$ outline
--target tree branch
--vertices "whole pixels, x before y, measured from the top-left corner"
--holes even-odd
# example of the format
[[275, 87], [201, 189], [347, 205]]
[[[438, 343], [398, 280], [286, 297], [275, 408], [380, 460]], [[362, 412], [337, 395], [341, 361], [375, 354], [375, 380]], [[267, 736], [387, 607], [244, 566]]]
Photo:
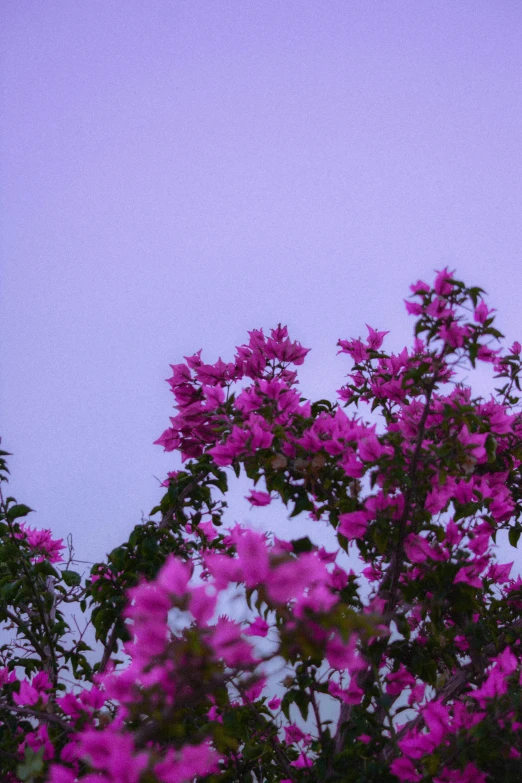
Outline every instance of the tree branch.
[[68, 722], [52, 713], [43, 712], [24, 706], [16, 706], [8, 704], [4, 701], [0, 701], [0, 709], [2, 709], [16, 714], [25, 715], [29, 717], [34, 717], [38, 719], [58, 726], [68, 733], [74, 732], [75, 730]]

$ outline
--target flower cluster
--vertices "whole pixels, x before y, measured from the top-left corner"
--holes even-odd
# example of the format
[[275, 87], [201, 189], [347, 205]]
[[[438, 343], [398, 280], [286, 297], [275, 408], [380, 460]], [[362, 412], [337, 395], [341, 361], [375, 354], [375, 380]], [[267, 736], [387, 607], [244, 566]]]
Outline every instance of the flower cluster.
[[[421, 280], [412, 286], [406, 310], [417, 319], [413, 344], [396, 355], [384, 351], [386, 333], [368, 325], [365, 337], [338, 341], [339, 353], [352, 362], [336, 401], [309, 402], [299, 394], [296, 368], [302, 364], [308, 350], [290, 340], [286, 327], [252, 331], [231, 362], [203, 363], [200, 351], [172, 368], [171, 386], [178, 412], [157, 442], [168, 451], [178, 451], [185, 465], [167, 476], [165, 497], [147, 519], [84, 580], [61, 561], [62, 542], [19, 521], [30, 509], [3, 500], [0, 533], [0, 619], [18, 634], [0, 667], [0, 743], [5, 751], [5, 779], [54, 783], [181, 783], [248, 780], [280, 781], [478, 783], [519, 781], [522, 741], [522, 580], [513, 573], [514, 562], [499, 562], [494, 549], [500, 536], [516, 547], [522, 531], [522, 418], [519, 407], [521, 344], [504, 349], [482, 289], [467, 287], [443, 268], [431, 286]], [[238, 525], [222, 527], [226, 504], [213, 496], [227, 491], [230, 470], [251, 480], [248, 501], [261, 509], [283, 502], [294, 519], [304, 514], [334, 530], [339, 548], [329, 552], [302, 535], [288, 541]], [[89, 608], [102, 654], [94, 665], [87, 660], [88, 645], [71, 631], [59, 607], [67, 600]], [[500, 385], [489, 400], [476, 397], [465, 381], [479, 361], [490, 367]]]

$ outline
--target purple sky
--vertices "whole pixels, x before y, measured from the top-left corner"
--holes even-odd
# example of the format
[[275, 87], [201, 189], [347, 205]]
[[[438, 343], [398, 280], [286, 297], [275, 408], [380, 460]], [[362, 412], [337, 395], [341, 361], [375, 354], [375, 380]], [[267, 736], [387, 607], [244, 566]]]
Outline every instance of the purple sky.
[[[157, 479], [178, 464], [151, 442], [167, 427], [172, 399], [165, 381], [171, 364], [202, 347], [207, 360], [230, 359], [249, 329], [287, 323], [293, 336], [312, 349], [302, 373], [302, 390], [311, 397], [333, 396], [349, 366], [336, 352], [336, 340], [365, 333], [364, 323], [392, 331], [386, 346], [396, 350], [410, 339], [412, 323], [401, 304], [411, 282], [449, 264], [467, 282], [482, 285], [499, 311], [499, 326], [511, 340], [522, 336], [522, 162], [522, 9], [519, 0], [354, 1], [94, 0], [17, 0], [2, 6], [1, 189], [2, 447], [13, 452], [11, 492], [38, 511], [31, 523], [51, 527], [62, 537], [72, 530], [79, 557], [98, 559], [119, 542], [160, 497]], [[298, 523], [280, 523], [272, 507], [258, 523], [291, 535]], [[254, 520], [238, 493], [233, 512]]]

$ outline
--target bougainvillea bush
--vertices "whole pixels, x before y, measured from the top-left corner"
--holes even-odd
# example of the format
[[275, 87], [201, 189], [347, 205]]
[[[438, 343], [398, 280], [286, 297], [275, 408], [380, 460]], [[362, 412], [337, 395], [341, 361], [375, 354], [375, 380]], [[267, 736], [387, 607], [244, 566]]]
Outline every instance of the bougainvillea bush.
[[[253, 330], [230, 362], [205, 363], [200, 352], [171, 367], [176, 412], [158, 444], [181, 455], [183, 468], [167, 475], [163, 499], [119, 547], [85, 577], [76, 568], [72, 547], [27, 524], [30, 509], [3, 495], [0, 529], [0, 619], [3, 629], [0, 668], [0, 752], [2, 780], [59, 783], [179, 783], [195, 781], [288, 781], [481, 783], [522, 779], [522, 583], [513, 564], [497, 560], [497, 535], [516, 548], [522, 529], [522, 418], [519, 411], [520, 343], [505, 348], [481, 289], [464, 285], [447, 268], [437, 273], [434, 285], [416, 282], [405, 307], [416, 320], [413, 344], [396, 355], [385, 352], [386, 333], [367, 326], [367, 336], [337, 343], [349, 373], [334, 402], [305, 400], [298, 390], [297, 370], [308, 352], [280, 326], [269, 333]], [[281, 500], [295, 524], [296, 536], [289, 541], [239, 525], [225, 527], [227, 482], [233, 474], [249, 477], [251, 505], [262, 507]], [[469, 383], [477, 364], [489, 366], [498, 388], [490, 399], [475, 397]], [[318, 541], [326, 525], [334, 529], [338, 546], [330, 552], [299, 533], [303, 515], [316, 521]], [[7, 478], [6, 452], [2, 452], [1, 476]]]

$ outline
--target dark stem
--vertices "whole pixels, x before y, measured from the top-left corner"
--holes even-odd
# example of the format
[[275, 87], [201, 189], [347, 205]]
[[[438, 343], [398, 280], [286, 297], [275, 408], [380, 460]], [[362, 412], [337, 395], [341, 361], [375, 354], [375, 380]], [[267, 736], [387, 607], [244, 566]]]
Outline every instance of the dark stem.
[[72, 733], [74, 729], [70, 724], [58, 716], [51, 713], [44, 712], [23, 706], [15, 706], [0, 702], [0, 708], [13, 713], [37, 718], [38, 719], [58, 726], [68, 733]]
[[104, 649], [103, 655], [100, 664], [99, 673], [103, 673], [107, 666], [111, 656], [115, 650], [117, 646], [117, 641], [118, 621], [116, 621], [113, 627]]

